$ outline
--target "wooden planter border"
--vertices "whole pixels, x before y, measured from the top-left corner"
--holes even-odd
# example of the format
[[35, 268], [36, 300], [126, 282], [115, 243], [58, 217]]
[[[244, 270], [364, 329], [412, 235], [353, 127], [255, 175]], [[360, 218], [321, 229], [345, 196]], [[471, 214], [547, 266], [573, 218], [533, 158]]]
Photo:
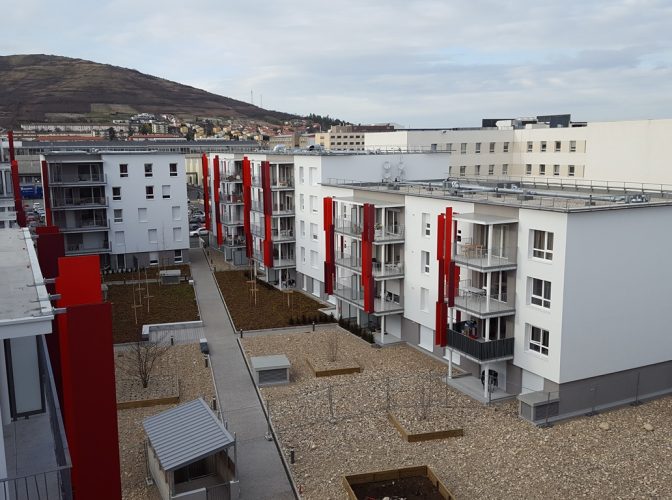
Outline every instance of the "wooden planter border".
[[117, 403], [117, 408], [118, 410], [134, 408], [147, 407], [159, 405], [163, 405], [177, 403], [179, 402], [179, 395], [174, 395], [176, 396], [171, 396], [153, 399], [135, 400], [120, 402]]
[[412, 477], [422, 476], [428, 478], [433, 485], [438, 489], [440, 495], [447, 500], [454, 500], [455, 498], [445, 485], [439, 480], [430, 467], [426, 466], [417, 466], [415, 467], [409, 467], [349, 475], [342, 477], [343, 486], [348, 496], [349, 500], [359, 500], [350, 486], [354, 485]]
[[306, 358], [306, 361], [310, 368], [313, 372], [316, 377], [326, 377], [340, 375], [357, 373], [361, 373], [361, 366], [354, 366], [324, 370], [317, 370], [311, 362], [310, 359]]
[[405, 441], [410, 442], [417, 442], [442, 439], [463, 436], [463, 428], [417, 433], [409, 433], [396, 417], [390, 412], [388, 412], [388, 418], [392, 424], [397, 430]]

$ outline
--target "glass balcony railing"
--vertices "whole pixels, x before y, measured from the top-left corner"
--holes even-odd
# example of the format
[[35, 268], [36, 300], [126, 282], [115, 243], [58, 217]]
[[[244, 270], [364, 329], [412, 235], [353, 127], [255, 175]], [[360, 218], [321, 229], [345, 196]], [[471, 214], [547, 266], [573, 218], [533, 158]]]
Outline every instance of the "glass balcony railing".
[[89, 208], [97, 206], [102, 206], [104, 207], [108, 205], [107, 198], [104, 196], [95, 196], [93, 197], [65, 198], [52, 198], [52, 208], [56, 209], [61, 208]]
[[454, 261], [458, 264], [481, 270], [500, 268], [511, 269], [516, 268], [516, 258], [517, 246], [511, 246], [508, 247], [494, 246], [488, 249], [487, 244], [475, 243], [468, 239], [463, 239], [463, 241], [455, 243], [455, 248]]
[[272, 228], [272, 240], [275, 242], [286, 241], [290, 241], [295, 239], [294, 234], [294, 229], [280, 229]]
[[50, 176], [50, 185], [75, 184], [106, 184], [106, 176], [102, 173], [92, 173], [86, 174], [66, 173], [60, 174], [52, 172]]

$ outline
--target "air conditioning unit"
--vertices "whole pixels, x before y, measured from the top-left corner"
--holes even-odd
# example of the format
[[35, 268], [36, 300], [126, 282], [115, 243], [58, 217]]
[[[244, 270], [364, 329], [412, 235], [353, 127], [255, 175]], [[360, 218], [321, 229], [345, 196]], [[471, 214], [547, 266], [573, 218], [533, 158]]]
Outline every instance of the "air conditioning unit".
[[559, 415], [559, 400], [558, 396], [549, 398], [548, 393], [539, 391], [530, 393], [522, 394], [518, 396], [519, 404], [519, 416], [533, 423], [538, 424], [545, 422], [547, 418], [550, 419]]
[[255, 383], [260, 387], [272, 385], [281, 385], [290, 383], [289, 374], [289, 370], [291, 365], [288, 359], [285, 355], [271, 355], [267, 356], [250, 357]]

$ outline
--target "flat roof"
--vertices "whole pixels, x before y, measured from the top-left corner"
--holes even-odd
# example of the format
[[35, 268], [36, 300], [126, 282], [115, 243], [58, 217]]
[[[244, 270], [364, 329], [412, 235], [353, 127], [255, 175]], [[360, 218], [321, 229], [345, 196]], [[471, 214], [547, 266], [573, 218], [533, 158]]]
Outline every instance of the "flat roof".
[[5, 228], [0, 230], [0, 276], [2, 276], [2, 286], [0, 286], [0, 326], [15, 323], [22, 323], [40, 320], [53, 320], [53, 310], [38, 261], [31, 235], [27, 228]]
[[510, 224], [519, 222], [517, 218], [496, 216], [496, 215], [473, 213], [463, 213], [459, 214], [453, 214], [453, 219], [460, 221], [473, 223], [481, 225]]
[[172, 471], [190, 464], [223, 450], [235, 444], [235, 440], [221, 422], [207, 405], [203, 399], [199, 398], [144, 419], [143, 426], [150, 442], [164, 471]]
[[334, 200], [347, 203], [358, 205], [362, 205], [366, 203], [372, 204], [378, 207], [402, 207], [405, 205], [402, 203], [397, 203], [380, 200], [375, 199], [364, 196], [360, 194], [357, 194], [353, 196], [343, 197], [333, 197]]

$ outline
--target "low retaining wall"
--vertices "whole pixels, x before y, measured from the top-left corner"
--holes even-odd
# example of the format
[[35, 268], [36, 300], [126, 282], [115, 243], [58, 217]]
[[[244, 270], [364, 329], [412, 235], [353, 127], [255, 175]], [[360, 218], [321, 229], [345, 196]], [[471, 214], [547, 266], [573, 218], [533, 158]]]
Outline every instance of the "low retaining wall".
[[453, 500], [455, 498], [445, 485], [440, 481], [428, 466], [420, 466], [416, 467], [410, 467], [357, 474], [343, 476], [343, 485], [349, 500], [359, 500], [350, 486], [355, 485], [394, 480], [412, 477], [426, 477], [438, 490], [440, 495], [447, 500]]
[[321, 370], [316, 369], [310, 359], [306, 358], [306, 361], [310, 368], [313, 372], [316, 377], [325, 377], [341, 375], [357, 373], [361, 373], [361, 367], [357, 366], [351, 366], [340, 368], [335, 368], [331, 369]]
[[186, 328], [203, 327], [203, 320], [199, 320], [197, 321], [180, 322], [172, 323], [148, 324], [142, 326], [142, 338], [146, 340], [149, 336], [150, 332], [157, 331], [168, 331]]
[[388, 419], [397, 430], [405, 441], [410, 442], [417, 442], [442, 439], [454, 437], [460, 437], [464, 435], [463, 428], [417, 433], [409, 433], [394, 415], [390, 412], [388, 412]]

